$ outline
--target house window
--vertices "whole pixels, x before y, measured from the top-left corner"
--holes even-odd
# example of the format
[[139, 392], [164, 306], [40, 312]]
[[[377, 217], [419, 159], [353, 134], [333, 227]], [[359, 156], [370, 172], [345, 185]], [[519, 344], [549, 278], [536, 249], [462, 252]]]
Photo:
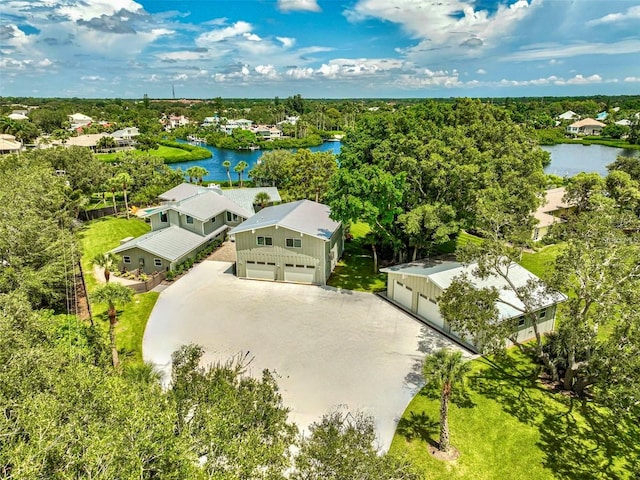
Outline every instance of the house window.
[[524, 316], [520, 316], [522, 317], [518, 317], [518, 327], [523, 327], [525, 324], [525, 320]]
[[257, 245], [262, 246], [270, 246], [273, 244], [272, 237], [258, 236], [257, 239]]
[[194, 222], [193, 217], [187, 215], [186, 218], [186, 223], [189, 224], [193, 224]]
[[131, 260], [130, 256], [123, 256], [123, 263], [128, 264], [132, 263], [131, 262]]
[[158, 258], [154, 258], [154, 265], [157, 267], [162, 267], [162, 260]]
[[239, 217], [235, 214], [231, 212], [227, 211], [226, 213], [227, 219], [227, 221], [232, 222], [237, 222]]
[[165, 223], [167, 223], [168, 219], [167, 213], [165, 212], [161, 212], [160, 215], [160, 222]]
[[301, 239], [297, 238], [287, 238], [285, 241], [286, 247], [293, 248], [301, 248]]
[[544, 309], [539, 312], [539, 318], [542, 319], [546, 317], [546, 309]]

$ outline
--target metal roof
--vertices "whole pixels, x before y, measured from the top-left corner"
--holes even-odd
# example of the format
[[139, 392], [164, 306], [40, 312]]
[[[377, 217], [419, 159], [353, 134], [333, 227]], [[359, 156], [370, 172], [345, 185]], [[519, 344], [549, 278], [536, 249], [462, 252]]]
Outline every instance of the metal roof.
[[[454, 279], [465, 274], [477, 288], [496, 288], [499, 292], [502, 302], [498, 302], [497, 306], [501, 318], [510, 318], [522, 315], [524, 305], [517, 297], [505, 279], [493, 273], [483, 280], [475, 274], [477, 263], [465, 265], [458, 262], [447, 260], [441, 261], [434, 259], [429, 261], [414, 262], [381, 269], [382, 272], [422, 277], [427, 278], [443, 290], [449, 287]], [[540, 279], [535, 275], [516, 263], [510, 263], [508, 271], [509, 280], [517, 287], [524, 287], [530, 281], [539, 281]], [[568, 298], [560, 292], [550, 292], [541, 286], [535, 294], [538, 299], [537, 310], [563, 301]]]
[[180, 201], [197, 194], [199, 191], [203, 191], [204, 187], [188, 183], [183, 183], [159, 195], [158, 198], [165, 201]]
[[267, 207], [233, 229], [228, 233], [233, 234], [277, 225], [298, 232], [325, 240], [330, 239], [334, 232], [342, 225], [330, 218], [330, 210], [328, 206], [308, 200], [299, 201]]
[[120, 253], [133, 248], [139, 248], [154, 255], [172, 262], [184, 256], [218, 235], [229, 227], [224, 225], [207, 236], [202, 236], [187, 230], [174, 226], [159, 230], [150, 232], [123, 244], [111, 250], [114, 253]]
[[171, 209], [186, 215], [188, 215], [202, 221], [206, 221], [225, 211], [229, 211], [245, 218], [251, 217], [253, 213], [245, 209], [236, 203], [213, 189], [203, 189], [203, 191], [182, 201], [175, 205], [168, 206], [167, 209]]
[[268, 194], [271, 202], [281, 202], [282, 200], [278, 191], [277, 187], [250, 187], [252, 188], [228, 189], [221, 189], [219, 190], [223, 195], [253, 214], [255, 213], [254, 206], [256, 195], [261, 192], [264, 192]]

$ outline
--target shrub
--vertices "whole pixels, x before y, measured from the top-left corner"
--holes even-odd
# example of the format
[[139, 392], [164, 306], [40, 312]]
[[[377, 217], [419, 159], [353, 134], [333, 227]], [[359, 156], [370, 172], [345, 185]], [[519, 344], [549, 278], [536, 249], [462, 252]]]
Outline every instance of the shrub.
[[166, 277], [165, 277], [167, 281], [172, 281], [174, 280], [176, 276], [176, 272], [171, 270], [167, 272]]

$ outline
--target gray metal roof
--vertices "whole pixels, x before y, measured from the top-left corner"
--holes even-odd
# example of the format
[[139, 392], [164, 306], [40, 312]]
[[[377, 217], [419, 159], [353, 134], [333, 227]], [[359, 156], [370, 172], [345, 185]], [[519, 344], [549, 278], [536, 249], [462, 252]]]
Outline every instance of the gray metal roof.
[[192, 232], [175, 226], [166, 228], [161, 230], [153, 231], [125, 243], [111, 250], [114, 253], [120, 253], [136, 247], [162, 258], [172, 262], [194, 250], [222, 232], [229, 227], [224, 225], [207, 236], [201, 236]]
[[225, 211], [229, 211], [245, 218], [251, 217], [253, 213], [247, 210], [214, 189], [204, 189], [196, 195], [187, 198], [174, 205], [167, 206], [168, 208], [193, 217], [202, 221], [206, 221]]
[[325, 240], [330, 239], [334, 232], [342, 225], [330, 218], [330, 210], [328, 206], [308, 200], [301, 200], [294, 202], [282, 204], [265, 208], [238, 226], [233, 228], [229, 233], [233, 234], [277, 225], [285, 228]]
[[271, 202], [281, 202], [282, 200], [278, 191], [277, 187], [250, 187], [252, 188], [228, 189], [223, 189], [219, 190], [223, 195], [253, 214], [255, 213], [254, 206], [256, 195], [261, 192], [264, 192], [268, 194]]
[[[501, 318], [511, 318], [521, 315], [525, 305], [518, 299], [506, 280], [494, 274], [484, 279], [480, 278], [474, 273], [478, 265], [474, 263], [465, 265], [455, 261], [432, 259], [425, 261], [414, 262], [381, 269], [382, 272], [414, 276], [425, 277], [444, 290], [449, 287], [454, 279], [463, 275], [467, 276], [477, 288], [488, 288], [495, 287], [500, 293], [500, 297], [503, 302], [498, 302], [497, 306]], [[511, 282], [517, 287], [523, 287], [530, 281], [539, 281], [540, 279], [535, 275], [516, 263], [510, 263], [508, 271], [508, 276]], [[541, 287], [536, 293], [538, 300], [537, 310], [568, 299], [565, 295], [559, 292], [550, 292]]]
[[204, 187], [188, 183], [183, 183], [159, 195], [158, 198], [165, 201], [180, 201], [197, 194], [199, 191], [203, 191]]

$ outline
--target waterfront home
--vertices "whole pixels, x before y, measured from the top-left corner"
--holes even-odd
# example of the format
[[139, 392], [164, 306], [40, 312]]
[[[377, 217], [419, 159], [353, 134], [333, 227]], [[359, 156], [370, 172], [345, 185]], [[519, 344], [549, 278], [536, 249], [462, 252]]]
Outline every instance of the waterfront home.
[[16, 140], [15, 136], [8, 134], [0, 134], [0, 154], [4, 154], [17, 153], [21, 151], [23, 147], [23, 145], [20, 141]]
[[566, 130], [568, 134], [577, 135], [599, 135], [604, 127], [607, 125], [599, 121], [595, 120], [591, 118], [587, 118], [582, 120], [575, 122], [568, 126]]

